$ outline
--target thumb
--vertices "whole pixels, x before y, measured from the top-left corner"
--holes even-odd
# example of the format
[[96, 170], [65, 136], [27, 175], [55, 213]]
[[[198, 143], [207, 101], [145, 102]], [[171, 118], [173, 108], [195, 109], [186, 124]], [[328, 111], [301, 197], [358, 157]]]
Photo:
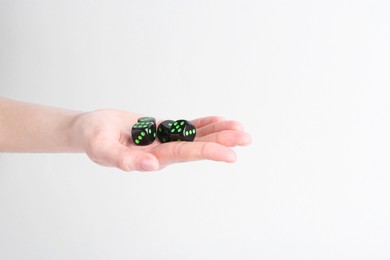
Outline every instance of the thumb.
[[95, 146], [87, 155], [96, 163], [106, 166], [116, 167], [122, 170], [127, 172], [134, 171], [154, 171], [159, 169], [159, 162], [154, 155], [144, 151], [140, 150], [133, 150], [126, 146], [114, 141], [102, 142], [98, 145], [93, 145]]

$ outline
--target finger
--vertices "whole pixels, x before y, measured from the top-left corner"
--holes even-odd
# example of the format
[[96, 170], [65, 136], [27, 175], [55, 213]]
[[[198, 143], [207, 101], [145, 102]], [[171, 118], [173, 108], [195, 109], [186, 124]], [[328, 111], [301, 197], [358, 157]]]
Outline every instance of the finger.
[[201, 137], [195, 139], [195, 141], [204, 142], [211, 142], [218, 143], [225, 146], [231, 147], [238, 146], [242, 146], [249, 145], [251, 142], [251, 138], [249, 134], [243, 131], [231, 130], [227, 130], [215, 133], [214, 133]]
[[224, 146], [217, 143], [205, 142], [173, 142], [171, 143], [166, 143], [155, 148], [152, 152], [160, 162], [160, 166], [164, 167], [170, 164], [175, 163], [192, 161], [201, 160], [207, 160], [220, 161], [232, 163], [236, 160], [236, 155], [234, 151], [229, 148]]
[[103, 140], [94, 143], [91, 147], [91, 149], [88, 153], [88, 156], [95, 162], [101, 165], [115, 167], [127, 172], [134, 171], [153, 171], [159, 169], [159, 163], [157, 159], [154, 155], [144, 151], [140, 150], [134, 150], [127, 147], [114, 140]]
[[225, 119], [219, 116], [207, 116], [209, 117], [204, 117], [192, 120], [191, 122], [196, 128], [200, 128], [204, 126], [224, 120]]
[[226, 130], [242, 130], [244, 129], [243, 125], [240, 122], [236, 121], [229, 121], [223, 120], [225, 121], [220, 121], [210, 124], [209, 124], [197, 129], [197, 134], [199, 137], [204, 136], [209, 134]]

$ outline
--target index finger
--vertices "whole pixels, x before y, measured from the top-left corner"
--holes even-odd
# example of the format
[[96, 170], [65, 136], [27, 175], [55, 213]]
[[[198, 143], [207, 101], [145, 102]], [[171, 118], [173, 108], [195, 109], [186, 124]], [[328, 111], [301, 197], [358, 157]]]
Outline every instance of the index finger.
[[156, 146], [151, 152], [159, 161], [161, 166], [164, 167], [170, 164], [184, 162], [200, 160], [208, 160], [228, 162], [232, 163], [236, 160], [236, 156], [235, 152], [231, 149], [220, 144], [211, 142], [174, 142], [170, 143], [165, 143], [162, 145]]
[[201, 128], [201, 127], [209, 125], [217, 122], [224, 121], [224, 118], [219, 116], [208, 116], [206, 117], [199, 118], [192, 120], [191, 119], [192, 124], [197, 128]]

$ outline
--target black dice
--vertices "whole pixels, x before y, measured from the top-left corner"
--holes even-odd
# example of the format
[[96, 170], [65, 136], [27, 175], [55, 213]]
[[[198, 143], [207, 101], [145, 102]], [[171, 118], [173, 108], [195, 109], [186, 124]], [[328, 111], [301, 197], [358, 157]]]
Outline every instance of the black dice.
[[161, 122], [158, 127], [157, 130], [157, 136], [158, 140], [162, 143], [170, 142], [171, 141], [170, 132], [171, 127], [174, 122], [173, 120], [166, 120], [162, 122]]
[[189, 121], [185, 120], [176, 120], [172, 125], [170, 131], [170, 135], [171, 141], [193, 141], [196, 135], [196, 130], [195, 128]]
[[196, 130], [194, 126], [191, 122], [183, 119], [175, 121], [171, 120], [166, 120], [160, 123], [156, 130], [156, 122], [155, 118], [151, 117], [142, 117], [137, 120], [138, 121], [132, 128], [131, 136], [132, 135], [133, 142], [137, 145], [143, 146], [151, 144], [157, 137], [161, 143], [164, 143], [174, 141], [194, 141], [196, 134]]
[[142, 146], [150, 144], [155, 140], [156, 136], [156, 124], [152, 121], [145, 121], [141, 120], [136, 123], [132, 128], [132, 133], [131, 131], [133, 141], [136, 145], [140, 145]]
[[153, 122], [156, 126], [156, 119], [153, 117], [141, 117], [140, 119], [139, 117], [137, 121], [140, 122]]

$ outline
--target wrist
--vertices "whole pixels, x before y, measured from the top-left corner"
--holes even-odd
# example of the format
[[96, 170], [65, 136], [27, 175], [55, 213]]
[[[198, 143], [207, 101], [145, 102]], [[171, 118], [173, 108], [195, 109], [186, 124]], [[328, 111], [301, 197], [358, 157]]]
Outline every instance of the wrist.
[[70, 112], [66, 117], [64, 131], [65, 131], [64, 136], [66, 136], [66, 142], [70, 152], [85, 152], [86, 150], [86, 138], [87, 134], [85, 132], [85, 126], [84, 118], [86, 113], [84, 112]]

